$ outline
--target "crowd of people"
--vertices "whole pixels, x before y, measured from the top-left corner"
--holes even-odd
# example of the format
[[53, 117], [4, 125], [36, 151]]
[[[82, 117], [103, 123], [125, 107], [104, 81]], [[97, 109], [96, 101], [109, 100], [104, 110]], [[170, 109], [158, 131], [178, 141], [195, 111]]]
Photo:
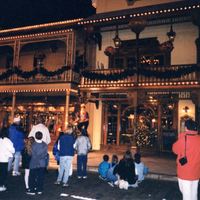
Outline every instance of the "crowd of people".
[[[48, 145], [51, 141], [50, 134], [48, 128], [44, 125], [44, 121], [39, 117], [36, 125], [33, 126], [29, 134], [26, 134], [23, 130], [20, 124], [20, 116], [14, 118], [13, 123], [8, 127], [2, 127], [0, 131], [0, 192], [7, 191], [6, 184], [8, 172], [12, 172], [12, 176], [20, 176], [20, 163], [22, 163], [22, 167], [24, 170], [24, 177], [26, 192], [28, 195], [43, 194], [44, 178], [48, 165], [49, 160]], [[185, 123], [185, 131], [178, 134], [178, 139], [173, 145], [172, 151], [177, 155], [177, 172], [179, 188], [183, 196], [183, 200], [198, 200], [198, 186], [200, 175], [200, 137], [198, 133], [198, 126], [196, 122], [189, 118]], [[76, 134], [74, 134], [74, 126], [69, 124], [65, 130], [61, 131], [53, 147], [53, 154], [58, 165], [58, 175], [54, 184], [66, 187], [68, 186], [69, 175], [72, 175], [72, 163], [75, 153], [77, 153], [77, 179], [87, 179], [87, 166], [88, 154], [92, 147], [87, 131], [88, 123], [88, 119], [76, 129]], [[136, 188], [144, 179], [149, 170], [141, 160], [141, 155], [138, 151], [133, 155], [129, 150], [124, 153], [123, 159], [119, 160], [117, 155], [112, 156], [111, 162], [109, 162], [109, 155], [103, 155], [103, 160], [98, 167], [99, 178], [107, 182], [112, 187], [116, 186], [126, 190], [130, 187]], [[83, 114], [88, 118], [89, 115]]]
[[20, 116], [14, 117], [13, 123], [8, 127], [2, 127], [0, 131], [0, 193], [7, 190], [6, 184], [8, 172], [12, 172], [12, 176], [21, 176], [20, 167], [21, 162], [24, 170], [24, 176], [25, 186], [27, 194], [42, 194], [43, 190], [45, 172], [48, 164], [48, 145], [51, 141], [50, 134], [48, 128], [44, 124], [43, 119], [39, 117], [36, 122], [37, 124], [33, 126], [29, 134], [25, 133], [22, 128]]
[[129, 151], [126, 151], [122, 159], [118, 162], [118, 156], [113, 154], [111, 162], [109, 164], [109, 158], [108, 154], [103, 156], [103, 161], [98, 165], [99, 178], [103, 180], [108, 182], [109, 185], [113, 187], [117, 185], [120, 189], [124, 189], [126, 190], [130, 187], [138, 187], [138, 184], [142, 182], [144, 180], [144, 176], [148, 173], [148, 169], [141, 160], [141, 154], [139, 153], [135, 153], [134, 158], [133, 157], [131, 151], [127, 150]]
[[[35, 126], [34, 124], [30, 132], [26, 135], [21, 126], [20, 116], [14, 118], [13, 123], [8, 127], [3, 127], [0, 132], [0, 193], [7, 190], [6, 184], [8, 172], [11, 172], [12, 176], [21, 176], [20, 166], [24, 169], [24, 180], [26, 192], [28, 195], [43, 194], [44, 179], [49, 161], [48, 145], [51, 141], [50, 134], [48, 128], [44, 125], [44, 121], [39, 117]], [[72, 175], [72, 163], [75, 153], [77, 153], [77, 179], [87, 179], [87, 166], [88, 154], [92, 147], [87, 131], [84, 123], [76, 130], [76, 134], [74, 134], [74, 126], [69, 124], [65, 130], [61, 131], [53, 146], [53, 154], [58, 165], [58, 175], [54, 184], [58, 185], [62, 185], [62, 187], [67, 187], [69, 176]], [[136, 167], [142, 163], [140, 160], [140, 154], [135, 154], [135, 159], [133, 159], [130, 151], [126, 151], [123, 159], [118, 162], [118, 155], [113, 155], [111, 164], [109, 161], [109, 156], [104, 154], [103, 161], [99, 166], [100, 177], [112, 186], [117, 185], [122, 189], [128, 189], [128, 187], [136, 187], [138, 183], [144, 179], [144, 174], [140, 175], [141, 167]], [[128, 186], [123, 188], [122, 181], [127, 182]], [[144, 168], [144, 164], [140, 165]]]

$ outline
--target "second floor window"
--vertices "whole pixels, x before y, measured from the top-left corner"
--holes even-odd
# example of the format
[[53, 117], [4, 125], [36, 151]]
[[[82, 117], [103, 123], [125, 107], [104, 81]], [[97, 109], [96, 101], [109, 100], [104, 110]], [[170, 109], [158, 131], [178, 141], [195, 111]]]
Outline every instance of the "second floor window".
[[34, 68], [39, 67], [43, 67], [44, 66], [45, 54], [39, 54], [34, 56], [33, 64]]
[[[171, 52], [169, 51], [162, 51], [160, 48], [158, 40], [155, 38], [146, 38], [144, 39], [140, 39], [139, 44], [139, 64], [141, 67], [158, 66], [162, 67], [163, 66], [169, 66], [170, 64], [171, 56]], [[136, 54], [136, 44], [135, 40], [128, 40], [122, 42], [122, 47], [119, 49], [117, 49], [115, 54], [110, 56], [109, 57], [109, 68], [129, 68], [129, 69], [133, 68], [136, 64], [137, 57]]]

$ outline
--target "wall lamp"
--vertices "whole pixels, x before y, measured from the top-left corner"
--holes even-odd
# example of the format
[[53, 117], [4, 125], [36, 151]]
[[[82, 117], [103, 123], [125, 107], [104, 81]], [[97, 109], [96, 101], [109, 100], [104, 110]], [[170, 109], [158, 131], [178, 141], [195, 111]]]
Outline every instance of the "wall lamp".
[[187, 113], [188, 113], [189, 109], [188, 105], [187, 107], [186, 105], [183, 109], [184, 112]]

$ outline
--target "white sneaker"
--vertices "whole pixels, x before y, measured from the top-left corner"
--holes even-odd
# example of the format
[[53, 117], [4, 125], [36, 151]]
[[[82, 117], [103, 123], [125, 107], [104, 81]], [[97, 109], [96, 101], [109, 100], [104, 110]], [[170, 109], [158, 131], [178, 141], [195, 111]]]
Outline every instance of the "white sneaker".
[[12, 176], [20, 176], [22, 174], [20, 172], [14, 171], [12, 172]]
[[114, 186], [113, 182], [108, 182], [108, 183], [111, 187], [115, 187]]
[[4, 186], [0, 187], [0, 192], [6, 191], [8, 189]]

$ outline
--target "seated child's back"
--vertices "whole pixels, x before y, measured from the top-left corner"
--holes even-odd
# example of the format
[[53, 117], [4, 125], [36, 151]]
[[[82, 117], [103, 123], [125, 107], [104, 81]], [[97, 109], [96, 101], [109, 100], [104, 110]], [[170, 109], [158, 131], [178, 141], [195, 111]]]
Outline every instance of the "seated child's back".
[[106, 179], [107, 172], [110, 167], [110, 163], [108, 162], [109, 158], [109, 156], [108, 155], [104, 155], [103, 157], [103, 161], [99, 164], [98, 168], [98, 172], [101, 178]]

